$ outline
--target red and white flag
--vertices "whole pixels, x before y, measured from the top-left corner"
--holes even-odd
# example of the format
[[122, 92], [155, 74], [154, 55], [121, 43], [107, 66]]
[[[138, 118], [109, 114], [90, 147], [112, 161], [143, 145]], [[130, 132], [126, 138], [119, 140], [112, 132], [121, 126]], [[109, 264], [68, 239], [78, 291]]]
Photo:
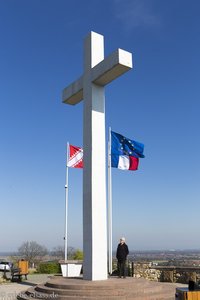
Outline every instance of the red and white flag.
[[67, 167], [76, 168], [83, 168], [83, 150], [82, 148], [70, 145], [69, 146], [69, 158], [67, 163]]

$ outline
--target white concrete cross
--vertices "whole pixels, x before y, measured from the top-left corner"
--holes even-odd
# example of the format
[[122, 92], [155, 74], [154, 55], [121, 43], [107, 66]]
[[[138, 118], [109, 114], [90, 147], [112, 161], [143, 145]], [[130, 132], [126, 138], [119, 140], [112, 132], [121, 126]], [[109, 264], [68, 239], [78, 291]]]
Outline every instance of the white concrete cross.
[[63, 103], [75, 105], [84, 98], [84, 113], [83, 136], [84, 161], [83, 176], [83, 250], [84, 254], [83, 273], [84, 280], [106, 280], [108, 272], [107, 257], [107, 229], [106, 206], [106, 166], [105, 143], [105, 92], [104, 86], [127, 71], [132, 68], [132, 54], [126, 51], [119, 49], [104, 59], [104, 37], [92, 31], [85, 39], [84, 44], [84, 72], [81, 77], [63, 90]]

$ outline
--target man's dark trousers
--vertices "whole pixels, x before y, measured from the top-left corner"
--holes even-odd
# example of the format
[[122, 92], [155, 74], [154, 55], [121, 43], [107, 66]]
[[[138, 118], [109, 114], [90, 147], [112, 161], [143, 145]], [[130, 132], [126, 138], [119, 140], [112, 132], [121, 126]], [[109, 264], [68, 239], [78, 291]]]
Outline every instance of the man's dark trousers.
[[119, 277], [122, 277], [122, 275], [125, 279], [126, 275], [126, 260], [121, 260], [123, 261], [118, 261], [118, 271]]

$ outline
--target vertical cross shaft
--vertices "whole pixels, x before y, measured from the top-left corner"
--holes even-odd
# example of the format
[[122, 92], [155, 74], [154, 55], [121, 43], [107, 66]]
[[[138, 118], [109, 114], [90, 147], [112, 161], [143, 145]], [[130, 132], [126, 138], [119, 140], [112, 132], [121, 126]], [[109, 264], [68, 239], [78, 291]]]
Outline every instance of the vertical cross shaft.
[[106, 216], [106, 190], [105, 167], [105, 104], [104, 87], [95, 84], [91, 82], [91, 69], [97, 64], [104, 59], [104, 49], [103, 36], [93, 33], [86, 38], [84, 50], [85, 52], [85, 59], [83, 87], [84, 109], [84, 131], [83, 135], [84, 145], [84, 159], [83, 182], [83, 239], [84, 263], [83, 267], [84, 273], [84, 279], [95, 280], [107, 279], [107, 239]]

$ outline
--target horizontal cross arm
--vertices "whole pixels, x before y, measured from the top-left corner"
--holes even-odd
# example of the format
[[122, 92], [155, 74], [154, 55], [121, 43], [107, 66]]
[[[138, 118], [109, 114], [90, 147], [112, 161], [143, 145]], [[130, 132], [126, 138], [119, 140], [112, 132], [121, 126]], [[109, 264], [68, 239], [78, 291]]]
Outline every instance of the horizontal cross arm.
[[[98, 64], [91, 69], [91, 81], [97, 85], [104, 86], [132, 68], [132, 54], [126, 51], [121, 49], [117, 49], [117, 50]], [[64, 89], [62, 97], [63, 103], [74, 105], [81, 101], [83, 98], [83, 75], [78, 80], [74, 82]]]
[[68, 104], [74, 105], [81, 101], [83, 98], [83, 79], [81, 76], [79, 79], [71, 84], [63, 90], [62, 98], [62, 102]]
[[92, 82], [98, 85], [104, 86], [132, 68], [132, 55], [131, 53], [121, 49], [117, 49], [117, 50], [106, 58], [92, 69]]

